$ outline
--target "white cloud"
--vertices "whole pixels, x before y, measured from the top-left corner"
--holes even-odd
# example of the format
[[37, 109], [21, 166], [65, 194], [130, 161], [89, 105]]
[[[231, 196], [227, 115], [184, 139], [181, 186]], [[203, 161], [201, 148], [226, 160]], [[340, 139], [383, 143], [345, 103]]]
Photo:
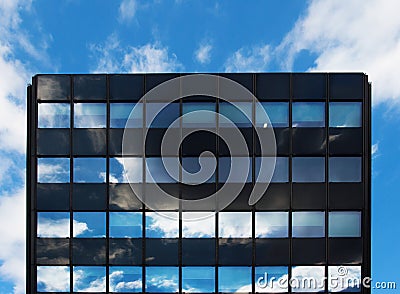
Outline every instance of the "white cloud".
[[179, 63], [175, 54], [169, 52], [167, 47], [164, 47], [158, 43], [150, 43], [140, 46], [129, 46], [123, 47], [121, 46], [118, 38], [114, 35], [110, 35], [104, 45], [91, 45], [90, 47], [97, 64], [94, 72], [130, 72], [134, 73], [163, 72], [171, 72], [181, 70], [183, 66]]
[[14, 293], [25, 293], [25, 236], [26, 232], [25, 230], [26, 220], [25, 209], [26, 199], [25, 188], [22, 188], [11, 195], [2, 195], [0, 198], [0, 223], [2, 224], [0, 227], [0, 259], [3, 262], [0, 268], [0, 276], [15, 283], [14, 288]]
[[251, 213], [247, 212], [220, 212], [219, 215], [219, 237], [228, 238], [246, 238], [251, 237], [252, 233], [252, 226]]
[[211, 58], [211, 54], [212, 46], [211, 44], [201, 44], [194, 54], [197, 61], [202, 64], [206, 64], [210, 62]]
[[372, 145], [371, 150], [371, 154], [372, 158], [375, 158], [379, 156], [380, 155], [379, 152], [379, 142], [376, 142], [378, 143]]
[[373, 99], [374, 104], [384, 101], [393, 102], [400, 97], [400, 89], [396, 72], [400, 65], [400, 19], [397, 14], [400, 9], [400, 2], [396, 0], [384, 0], [380, 1], [370, 0], [351, 0], [347, 1], [325, 0], [313, 0], [308, 7], [305, 15], [298, 20], [293, 28], [284, 39], [277, 50], [285, 61], [284, 68], [290, 70], [297, 55], [301, 50], [306, 50], [316, 55], [315, 65], [308, 70], [313, 71], [349, 71], [364, 72], [369, 75], [369, 80], [372, 81]]
[[50, 292], [58, 292], [58, 291], [62, 292], [69, 291], [70, 283], [70, 276], [69, 267], [65, 266], [50, 266], [52, 267], [44, 266], [39, 266], [37, 272], [37, 277], [38, 283], [44, 283], [45, 291]]
[[178, 213], [174, 212], [164, 212], [160, 213], [154, 212], [147, 212], [146, 216], [149, 228], [153, 230], [158, 231], [158, 230], [162, 232], [162, 238], [174, 238], [178, 237], [179, 233]]
[[119, 18], [121, 22], [127, 22], [131, 21], [134, 17], [136, 13], [137, 9], [137, 5], [136, 0], [123, 0], [120, 5], [119, 8]]
[[270, 60], [271, 54], [271, 49], [269, 45], [260, 45], [262, 46], [245, 47], [238, 50], [231, 56], [227, 60], [224, 66], [226, 72], [256, 72], [265, 71]]

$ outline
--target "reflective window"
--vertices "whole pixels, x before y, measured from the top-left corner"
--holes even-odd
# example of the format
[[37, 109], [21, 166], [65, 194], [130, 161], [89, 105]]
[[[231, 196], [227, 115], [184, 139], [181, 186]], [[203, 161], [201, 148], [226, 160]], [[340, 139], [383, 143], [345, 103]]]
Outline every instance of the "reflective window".
[[142, 267], [124, 266], [111, 266], [109, 270], [109, 286], [111, 292], [142, 292]]
[[[219, 113], [224, 116], [238, 127], [241, 128], [252, 127], [252, 102], [235, 102], [235, 105], [227, 102], [220, 102], [219, 107]], [[229, 127], [232, 125], [220, 119], [219, 124], [220, 127]]]
[[[219, 157], [218, 164], [219, 182], [240, 183], [246, 182], [248, 183], [252, 181], [252, 162], [251, 158], [247, 157]], [[238, 167], [243, 167], [242, 169], [238, 168], [232, 168], [233, 164]], [[247, 165], [248, 167], [248, 171], [244, 170]], [[247, 177], [245, 176], [247, 171]]]
[[325, 182], [325, 157], [293, 157], [292, 160], [292, 182]]
[[38, 179], [38, 183], [70, 183], [70, 158], [37, 158]]
[[105, 237], [106, 231], [106, 218], [104, 212], [74, 212], [73, 217], [73, 237], [86, 238], [86, 237], [93, 238], [100, 238]]
[[174, 265], [178, 265], [179, 260], [178, 255], [178, 239], [162, 238], [161, 239], [157, 238], [150, 238], [146, 240], [145, 254], [145, 261], [147, 265], [166, 265], [170, 266]]
[[215, 265], [215, 261], [216, 257], [215, 255], [216, 247], [215, 239], [203, 238], [184, 238], [181, 240], [182, 248], [182, 265]]
[[[182, 182], [186, 184], [199, 184], [207, 182], [208, 183], [215, 183], [215, 171], [217, 163], [215, 157], [202, 157], [201, 159], [202, 167], [200, 166], [199, 157], [182, 157], [182, 167], [184, 171], [182, 171]], [[199, 173], [201, 167], [202, 169], [203, 173]], [[185, 170], [189, 174], [185, 174], [184, 172]]]
[[[272, 178], [271, 177], [271, 182], [280, 183], [284, 183], [289, 181], [289, 159], [286, 157], [276, 157], [275, 166], [275, 167]], [[257, 178], [259, 173], [261, 162], [261, 158], [256, 156], [255, 161], [255, 166], [256, 176]], [[273, 158], [264, 157], [264, 160], [268, 160], [265, 162], [268, 164], [272, 159]], [[266, 182], [264, 179], [260, 178], [261, 179], [256, 178], [257, 182]]]
[[37, 215], [38, 219], [37, 220], [37, 237], [46, 237], [48, 238], [57, 237], [61, 238], [70, 236], [70, 217], [69, 212], [38, 212]]
[[75, 265], [100, 265], [106, 263], [106, 240], [102, 238], [74, 238], [72, 242], [72, 263]]
[[[184, 102], [182, 105], [182, 115], [186, 115], [182, 119], [182, 127], [186, 128], [190, 128], [192, 127], [196, 128], [203, 127], [216, 127], [216, 103], [210, 102]], [[209, 111], [214, 113], [193, 113], [195, 111]], [[192, 113], [189, 115], [185, 114]]]
[[[179, 113], [180, 113], [179, 109], [180, 105], [179, 103], [146, 103], [146, 126], [153, 128], [168, 128], [175, 120], [179, 118]], [[180, 127], [179, 121], [172, 127]], [[162, 107], [165, 105], [164, 109]], [[160, 112], [160, 108], [162, 108], [161, 110]]]
[[106, 88], [106, 75], [99, 75], [87, 74], [85, 75], [74, 75], [74, 99], [81, 100], [85, 99], [92, 100], [105, 100], [107, 91]]
[[288, 237], [288, 212], [255, 212], [255, 233], [256, 237], [267, 238], [283, 238]]
[[329, 127], [362, 127], [362, 102], [330, 102], [329, 107]]
[[215, 238], [215, 214], [211, 214], [210, 212], [182, 212], [182, 238]]
[[106, 271], [105, 267], [99, 266], [73, 266], [73, 292], [106, 292]]
[[142, 263], [142, 239], [133, 239], [129, 238], [119, 239], [109, 238], [109, 264], [126, 265], [137, 265]]
[[36, 262], [39, 264], [64, 265], [69, 263], [69, 239], [63, 238], [37, 238], [36, 241]]
[[135, 128], [143, 128], [143, 104], [141, 103], [133, 104], [135, 103], [110, 103], [110, 128], [125, 128], [125, 126]]
[[179, 235], [179, 223], [178, 221], [179, 217], [178, 212], [163, 212], [162, 214], [154, 212], [146, 212], [146, 238], [177, 238]]
[[325, 127], [325, 103], [321, 102], [294, 102], [292, 105], [292, 127]]
[[328, 290], [331, 292], [360, 292], [362, 285], [360, 285], [361, 280], [362, 282], [361, 266], [351, 266], [345, 265], [347, 266], [328, 266]]
[[325, 286], [325, 266], [293, 266], [292, 269], [292, 280], [298, 281], [291, 284], [292, 292], [324, 292]]
[[317, 211], [303, 211], [301, 212], [292, 212], [292, 236], [295, 237], [305, 238], [312, 237], [325, 237], [325, 213]]
[[329, 237], [361, 237], [361, 212], [353, 211], [336, 211], [334, 212], [329, 212]]
[[106, 128], [106, 104], [102, 103], [74, 103], [74, 128]]
[[109, 237], [132, 238], [142, 238], [142, 213], [138, 212], [109, 212], [109, 226], [110, 224], [109, 233]]
[[361, 157], [329, 157], [329, 182], [361, 182]]
[[146, 183], [175, 183], [177, 182], [167, 171], [164, 166], [163, 160], [165, 161], [172, 170], [174, 172], [173, 176], [177, 179], [179, 179], [179, 162], [178, 158], [169, 158], [165, 157], [162, 159], [161, 157], [151, 157], [146, 159]]
[[233, 293], [248, 292], [252, 292], [252, 274], [251, 267], [228, 266], [226, 267], [219, 267], [218, 270], [218, 292]]
[[252, 236], [252, 217], [251, 212], [219, 212], [219, 238], [248, 238]]
[[41, 75], [37, 77], [38, 86], [37, 84], [37, 96], [39, 100], [66, 100], [70, 99], [70, 77], [67, 75]]
[[211, 293], [215, 292], [215, 267], [182, 267], [182, 291], [188, 293]]
[[263, 110], [265, 111], [269, 118], [272, 127], [289, 127], [289, 106], [287, 102], [261, 102], [256, 104], [256, 126], [264, 128], [271, 127], [266, 120], [262, 120], [265, 116]]
[[255, 268], [255, 275], [256, 293], [265, 293], [263, 292], [272, 293], [280, 293], [287, 292], [288, 286], [287, 280], [288, 272], [288, 268], [284, 266], [261, 266]]
[[70, 104], [62, 103], [43, 103], [38, 105], [38, 128], [70, 128]]
[[109, 165], [110, 170], [109, 179], [110, 183], [142, 183], [142, 158], [130, 158], [126, 157], [122, 158], [123, 157], [119, 158], [110, 158]]
[[74, 158], [73, 162], [74, 170], [73, 178], [75, 183], [106, 183], [106, 162], [105, 158]]
[[168, 292], [172, 293], [174, 292], [178, 292], [179, 288], [179, 274], [178, 267], [158, 266], [160, 267], [146, 267], [146, 292], [154, 293], [155, 292]]
[[37, 292], [70, 292], [70, 270], [68, 266], [37, 266]]

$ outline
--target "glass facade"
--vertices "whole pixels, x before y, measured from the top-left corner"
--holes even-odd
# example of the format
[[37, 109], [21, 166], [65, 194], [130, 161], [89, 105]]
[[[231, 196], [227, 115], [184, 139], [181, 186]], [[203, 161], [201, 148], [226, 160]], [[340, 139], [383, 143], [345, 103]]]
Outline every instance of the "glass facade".
[[[259, 73], [226, 75], [248, 88], [261, 103], [238, 101], [241, 111], [232, 104], [209, 97], [184, 97], [156, 112], [162, 102], [138, 102], [142, 95], [161, 82], [179, 76], [166, 74], [122, 75], [35, 75], [29, 94], [28, 175], [28, 287], [31, 293], [144, 293], [226, 293], [363, 292], [355, 287], [334, 288], [322, 279], [326, 276], [336, 277], [340, 267], [345, 267], [356, 278], [370, 276], [370, 184], [369, 180], [370, 166], [370, 100], [367, 77], [361, 74], [363, 84], [348, 85], [345, 74], [275, 74]], [[231, 185], [244, 184], [239, 196], [222, 211], [212, 215], [206, 206], [198, 211], [187, 211], [177, 204], [160, 207], [161, 214], [146, 207], [130, 188], [129, 183], [145, 183], [145, 196], [156, 196], [155, 184], [179, 198], [197, 199], [212, 194], [228, 181]], [[161, 139], [172, 122], [177, 132], [190, 128], [231, 129], [232, 125], [218, 119], [216, 112], [229, 118], [245, 138], [249, 155], [230, 154], [223, 141], [205, 131], [192, 134], [183, 141], [178, 158], [169, 155], [161, 159]], [[254, 205], [247, 204], [251, 189], [259, 173], [262, 156], [256, 131], [262, 132], [273, 127], [277, 149], [275, 170], [266, 194]], [[162, 162], [179, 160], [186, 172], [195, 173], [201, 168], [198, 157], [205, 150], [211, 151], [216, 157], [204, 157], [203, 163], [216, 164], [216, 169], [201, 184], [178, 169], [169, 175]], [[321, 288], [273, 283], [283, 277], [300, 278], [307, 277], [313, 278]], [[138, 139], [124, 153], [129, 157], [121, 157], [124, 127], [130, 128]], [[233, 156], [243, 166], [249, 166], [249, 173], [230, 169]], [[208, 111], [202, 115], [184, 116], [194, 111]], [[146, 143], [142, 145], [143, 131], [148, 128]], [[262, 119], [263, 110], [269, 115], [270, 123]]]

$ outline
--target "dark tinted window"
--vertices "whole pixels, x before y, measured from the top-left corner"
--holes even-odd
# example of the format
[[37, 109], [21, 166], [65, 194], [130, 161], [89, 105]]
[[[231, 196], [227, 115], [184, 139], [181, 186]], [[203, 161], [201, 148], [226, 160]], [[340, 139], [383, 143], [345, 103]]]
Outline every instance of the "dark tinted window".
[[38, 83], [37, 90], [37, 96], [39, 100], [69, 100], [71, 96], [70, 91], [70, 77], [66, 75], [42, 75], [37, 78]]
[[329, 74], [329, 80], [330, 98], [337, 99], [359, 99], [363, 98], [363, 88], [364, 90], [363, 74], [355, 73], [341, 73], [339, 74]]
[[105, 240], [101, 239], [73, 239], [73, 245], [72, 260], [73, 264], [101, 264], [105, 263], [106, 257], [106, 244]]
[[143, 96], [144, 92], [144, 75], [136, 74], [134, 75], [111, 75], [109, 79], [110, 81], [110, 99], [118, 100], [130, 100], [137, 101]]
[[105, 100], [107, 95], [106, 90], [106, 75], [78, 75], [74, 77], [74, 99], [79, 100]]
[[67, 239], [55, 238], [57, 239], [47, 238], [37, 238], [36, 241], [36, 260], [38, 264], [69, 264], [69, 240]]
[[293, 98], [296, 99], [298, 98], [303, 99], [324, 99], [326, 96], [326, 74], [311, 73], [293, 73], [292, 76]]

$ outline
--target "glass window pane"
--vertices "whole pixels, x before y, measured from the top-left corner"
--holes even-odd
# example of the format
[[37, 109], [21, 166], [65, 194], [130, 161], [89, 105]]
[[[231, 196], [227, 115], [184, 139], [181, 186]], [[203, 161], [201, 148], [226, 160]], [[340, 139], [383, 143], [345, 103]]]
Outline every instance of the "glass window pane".
[[182, 212], [182, 238], [215, 238], [215, 215], [208, 212]]
[[283, 238], [288, 237], [288, 212], [256, 212], [255, 217], [255, 233], [256, 237], [261, 238]]
[[296, 102], [292, 104], [292, 127], [325, 127], [325, 103], [321, 102]]
[[74, 169], [74, 173], [73, 177], [75, 183], [106, 183], [106, 162], [105, 158], [74, 158], [73, 163]]
[[70, 128], [70, 104], [62, 103], [43, 103], [38, 105], [38, 128]]
[[104, 212], [74, 212], [73, 217], [73, 237], [84, 238], [88, 237], [91, 238], [100, 238], [105, 237], [106, 231], [106, 218]]
[[193, 113], [187, 116], [183, 116], [182, 121], [182, 127], [186, 128], [190, 128], [192, 127], [196, 128], [203, 127], [216, 127], [216, 103], [210, 102], [186, 102], [182, 104], [182, 114], [184, 115], [196, 111], [201, 111], [203, 110], [212, 112], [214, 113], [209, 113], [195, 114]]
[[329, 182], [361, 182], [361, 157], [329, 157]]
[[99, 266], [73, 266], [73, 292], [106, 292], [106, 271], [105, 267]]
[[106, 104], [102, 103], [74, 103], [74, 128], [106, 128]]
[[161, 214], [154, 212], [146, 212], [146, 238], [177, 238], [179, 235], [179, 221], [178, 223], [179, 216], [178, 212], [164, 212]]
[[317, 211], [306, 211], [302, 212], [292, 212], [292, 237], [303, 237], [305, 238], [310, 237], [325, 237], [325, 213]]
[[325, 182], [325, 157], [293, 157], [292, 160], [292, 178], [293, 182]]
[[211, 293], [215, 292], [215, 267], [182, 267], [182, 291], [188, 293]]
[[255, 268], [255, 273], [256, 293], [278, 293], [287, 292], [288, 288], [287, 278], [288, 274], [288, 268], [284, 266], [261, 266]]
[[337, 211], [335, 212], [329, 212], [329, 237], [361, 237], [361, 212], [353, 211]]
[[41, 75], [37, 77], [37, 96], [39, 100], [70, 100], [70, 75], [56, 75]]
[[361, 266], [351, 266], [345, 265], [347, 266], [328, 266], [328, 290], [331, 292], [361, 292], [361, 283], [362, 281]]
[[362, 127], [362, 102], [331, 102], [329, 105], [329, 127]]
[[251, 212], [219, 212], [219, 238], [248, 238], [252, 236], [252, 217]]
[[[177, 182], [167, 171], [164, 166], [163, 159], [160, 157], [153, 157], [149, 158], [146, 158], [146, 183], [175, 183]], [[178, 162], [177, 158], [168, 158], [164, 157], [164, 161], [173, 169], [174, 175], [179, 180], [179, 164], [174, 164]]]
[[109, 215], [110, 219], [109, 220], [110, 229], [109, 227], [109, 237], [132, 238], [142, 238], [142, 212], [110, 212]]
[[262, 118], [266, 115], [263, 115], [263, 110], [266, 112], [273, 127], [289, 127], [289, 107], [287, 102], [261, 102], [256, 104], [256, 126], [265, 128], [270, 126], [267, 121], [263, 121]]
[[68, 266], [37, 266], [37, 292], [70, 292], [70, 270]]
[[65, 238], [36, 238], [36, 262], [39, 264], [60, 265], [64, 265], [69, 263], [69, 255], [70, 257], [69, 250], [70, 250], [69, 243], [69, 239]]
[[[126, 157], [122, 158], [119, 158], [110, 158], [110, 164], [109, 168], [110, 168], [109, 182], [112, 183], [142, 183], [142, 158], [130, 158]], [[125, 170], [124, 167], [124, 163], [125, 165]]]
[[[275, 167], [273, 175], [271, 179], [271, 182], [280, 183], [284, 183], [289, 181], [289, 159], [286, 157], [276, 157], [275, 163]], [[258, 176], [261, 162], [261, 158], [256, 156], [255, 161], [256, 180], [259, 182], [264, 182], [263, 179], [259, 179], [257, 178]], [[267, 160], [267, 164], [273, 158], [266, 157], [262, 157]]]
[[325, 266], [293, 266], [292, 269], [292, 280], [298, 281], [298, 283], [294, 283], [290, 286], [292, 286], [292, 292], [324, 292], [325, 286]]
[[160, 267], [146, 267], [146, 292], [154, 293], [155, 292], [168, 292], [172, 293], [174, 292], [178, 292], [179, 288], [179, 274], [178, 267], [158, 266]]
[[[175, 120], [179, 118], [179, 113], [180, 113], [179, 109], [180, 105], [179, 103], [172, 103], [168, 104], [164, 103], [146, 103], [146, 126], [152, 128], [168, 128]], [[174, 127], [181, 127], [178, 121]], [[165, 107], [161, 109], [165, 105]]]
[[70, 183], [70, 158], [38, 158], [37, 162], [38, 166], [38, 183]]
[[137, 265], [142, 264], [142, 239], [138, 239], [126, 238], [123, 239], [119, 238], [109, 238], [109, 263], [119, 265]]
[[110, 128], [125, 128], [125, 126], [140, 128], [142, 128], [143, 124], [143, 103], [110, 103]]
[[203, 172], [196, 176], [195, 174], [199, 172], [201, 167], [200, 168], [199, 157], [182, 157], [182, 168], [191, 175], [186, 175], [182, 170], [182, 182], [186, 184], [192, 184], [211, 183], [215, 183], [215, 179], [216, 159], [213, 157], [202, 157], [201, 159]]
[[[220, 102], [219, 107], [219, 113], [234, 123], [237, 127], [241, 128], [245, 128], [252, 127], [252, 102], [235, 102], [235, 105], [227, 102]], [[231, 125], [223, 121], [219, 120], [219, 127], [230, 127]]]
[[38, 219], [37, 230], [37, 237], [45, 237], [49, 238], [53, 237], [57, 237], [61, 238], [70, 236], [70, 217], [69, 212], [38, 212], [37, 215]]
[[[248, 183], [252, 182], [252, 162], [251, 158], [247, 157], [219, 157], [218, 162], [219, 183], [225, 182], [234, 183], [241, 183], [245, 182]], [[233, 164], [243, 167], [243, 169], [237, 169], [231, 168]], [[248, 166], [249, 168], [247, 171], [247, 178], [246, 175], [245, 167]], [[232, 160], [236, 160], [236, 163], [233, 163]], [[230, 177], [229, 182], [228, 179], [229, 175]]]
[[109, 286], [111, 292], [142, 292], [142, 267], [124, 266], [111, 266], [109, 270]]
[[218, 292], [233, 293], [252, 292], [252, 276], [251, 267], [228, 266], [226, 267], [219, 267], [218, 270]]

